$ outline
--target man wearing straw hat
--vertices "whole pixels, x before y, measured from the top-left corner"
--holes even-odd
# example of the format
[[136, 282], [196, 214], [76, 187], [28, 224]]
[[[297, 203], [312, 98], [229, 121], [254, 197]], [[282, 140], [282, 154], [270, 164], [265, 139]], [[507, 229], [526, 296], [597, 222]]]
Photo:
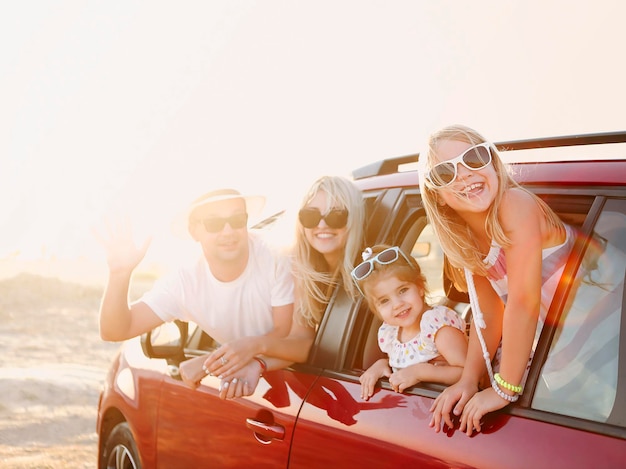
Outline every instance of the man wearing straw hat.
[[[174, 224], [174, 230], [183, 231], [200, 245], [202, 254], [195, 263], [181, 268], [156, 282], [152, 289], [135, 302], [128, 304], [128, 294], [132, 272], [146, 255], [148, 241], [139, 247], [134, 244], [128, 227], [109, 228], [108, 236], [96, 235], [106, 251], [109, 270], [108, 283], [100, 306], [100, 336], [105, 341], [122, 341], [142, 334], [165, 322], [177, 319], [194, 322], [220, 344], [250, 336], [270, 334], [282, 337], [287, 335], [291, 326], [294, 299], [293, 282], [288, 258], [277, 253], [267, 246], [257, 234], [247, 230], [248, 214], [260, 212], [265, 198], [258, 196], [245, 196], [233, 189], [223, 189], [208, 193], [197, 199], [185, 210]], [[242, 388], [229, 391], [247, 394], [245, 379], [236, 380], [229, 382]], [[221, 356], [222, 365], [228, 361], [228, 356]], [[216, 368], [205, 372], [219, 372], [219, 362]], [[265, 363], [257, 359], [260, 368]]]

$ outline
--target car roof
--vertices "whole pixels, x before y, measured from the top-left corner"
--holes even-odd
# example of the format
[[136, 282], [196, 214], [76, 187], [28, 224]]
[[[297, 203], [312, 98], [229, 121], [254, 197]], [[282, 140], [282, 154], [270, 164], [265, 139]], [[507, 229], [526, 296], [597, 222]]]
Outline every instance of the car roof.
[[[510, 166], [514, 178], [519, 182], [526, 184], [582, 185], [624, 185], [626, 181], [626, 131], [499, 142], [495, 143], [500, 152], [502, 159]], [[354, 180], [362, 190], [370, 190], [397, 187], [417, 186], [419, 182], [417, 169], [418, 153], [381, 160], [354, 170], [352, 174]]]
[[[626, 159], [619, 160], [585, 160], [513, 163], [509, 165], [515, 180], [521, 183], [530, 184], [579, 185], [598, 185], [605, 186], [626, 184]], [[361, 190], [372, 190], [385, 188], [419, 186], [419, 172], [415, 170], [360, 179], [354, 181]]]

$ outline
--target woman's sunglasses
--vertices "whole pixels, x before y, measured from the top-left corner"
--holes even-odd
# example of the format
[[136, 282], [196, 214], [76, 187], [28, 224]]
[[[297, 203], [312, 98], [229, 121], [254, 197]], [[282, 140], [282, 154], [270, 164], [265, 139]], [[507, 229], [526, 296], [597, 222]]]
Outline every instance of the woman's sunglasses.
[[240, 229], [246, 227], [248, 219], [248, 213], [239, 213], [226, 218], [216, 217], [208, 218], [201, 220], [207, 232], [212, 233], [216, 233], [222, 231], [227, 223], [229, 224], [232, 229]]
[[479, 170], [490, 164], [492, 159], [490, 143], [484, 142], [473, 146], [457, 157], [440, 163], [434, 166], [424, 177], [435, 187], [444, 187], [453, 183], [457, 176], [457, 166], [460, 163], [467, 168], [474, 171]]
[[358, 282], [363, 280], [369, 276], [374, 270], [374, 262], [384, 265], [390, 264], [398, 260], [401, 255], [410, 266], [413, 266], [413, 264], [400, 248], [396, 246], [394, 246], [384, 250], [372, 257], [362, 262], [351, 271], [352, 278]]
[[323, 216], [318, 208], [304, 208], [299, 211], [299, 220], [303, 227], [309, 229], [317, 227], [323, 218], [327, 226], [333, 229], [339, 229], [343, 228], [347, 225], [348, 215], [348, 210], [344, 209], [333, 209], [324, 215]]

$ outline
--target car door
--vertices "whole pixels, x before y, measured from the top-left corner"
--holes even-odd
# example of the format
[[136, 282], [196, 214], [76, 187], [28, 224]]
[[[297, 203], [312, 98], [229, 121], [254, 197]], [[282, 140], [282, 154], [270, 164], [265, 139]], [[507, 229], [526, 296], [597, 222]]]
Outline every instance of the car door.
[[169, 468], [213, 467], [228, 468], [252, 467], [259, 468], [273, 468], [288, 467], [290, 447], [296, 419], [302, 400], [317, 377], [312, 375], [291, 370], [278, 370], [264, 374], [252, 396], [230, 400], [220, 400], [218, 389], [221, 382], [217, 377], [206, 376], [197, 389], [190, 388], [176, 377], [168, 376], [164, 380], [159, 401], [157, 444], [157, 455], [158, 467]]
[[[336, 337], [335, 350], [337, 356], [315, 383], [300, 413], [294, 436], [290, 467], [397, 467], [402, 464], [418, 467], [516, 467], [551, 468], [626, 467], [626, 420], [624, 294], [626, 223], [624, 199], [607, 200], [587, 195], [580, 189], [581, 196], [574, 199], [567, 193], [553, 195], [550, 200], [565, 218], [589, 235], [577, 244], [550, 312], [551, 322], [544, 329], [524, 395], [518, 403], [483, 418], [483, 431], [468, 438], [456, 428], [437, 433], [430, 427], [430, 405], [444, 387], [431, 384], [418, 384], [401, 395], [393, 392], [385, 378], [371, 400], [366, 402], [360, 399], [359, 375], [367, 366], [366, 352], [378, 326], [369, 312], [357, 307], [344, 314], [346, 335]], [[430, 256], [436, 246], [425, 249], [424, 243], [437, 243], [431, 236], [419, 237], [425, 224], [416, 201], [397, 204], [389, 244], [420, 245], [415, 251]], [[330, 357], [334, 345], [324, 343]]]

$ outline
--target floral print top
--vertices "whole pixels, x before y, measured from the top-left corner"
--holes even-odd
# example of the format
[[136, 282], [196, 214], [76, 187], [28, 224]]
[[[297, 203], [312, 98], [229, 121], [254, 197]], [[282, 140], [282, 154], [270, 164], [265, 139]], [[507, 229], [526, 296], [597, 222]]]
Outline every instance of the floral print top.
[[444, 306], [436, 306], [424, 312], [420, 321], [420, 333], [405, 343], [398, 340], [398, 326], [394, 326], [384, 323], [378, 329], [378, 341], [380, 349], [388, 355], [390, 367], [395, 371], [413, 364], [427, 362], [440, 355], [435, 344], [435, 336], [440, 329], [445, 326], [455, 327], [465, 333], [466, 329], [465, 321], [453, 310]]

